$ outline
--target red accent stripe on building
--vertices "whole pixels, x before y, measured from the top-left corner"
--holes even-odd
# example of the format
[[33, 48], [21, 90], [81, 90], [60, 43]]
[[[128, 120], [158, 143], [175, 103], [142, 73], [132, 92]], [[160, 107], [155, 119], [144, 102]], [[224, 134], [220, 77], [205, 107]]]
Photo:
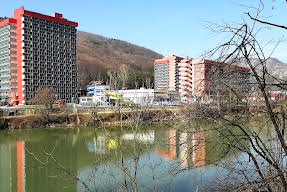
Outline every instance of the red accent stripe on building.
[[12, 23], [16, 24], [17, 22], [17, 20], [12, 18], [8, 18], [0, 22], [0, 27], [4, 25]]
[[24, 14], [27, 15], [28, 15], [42, 19], [51, 21], [58, 22], [63, 24], [70, 25], [76, 27], [78, 26], [78, 23], [70, 21], [66, 19], [57, 17], [54, 17], [42, 14], [30, 11], [24, 10]]
[[153, 63], [156, 64], [165, 63], [169, 63], [169, 60], [157, 60]]
[[185, 59], [183, 57], [175, 56], [176, 58], [175, 59], [181, 60]]
[[22, 30], [22, 25], [21, 27], [22, 22], [21, 18], [23, 17], [24, 9], [24, 7], [20, 7], [14, 11], [14, 19], [18, 20], [17, 21], [17, 33], [16, 37], [17, 47], [17, 89], [18, 103], [21, 104], [25, 104], [22, 102], [26, 99], [23, 96], [24, 92], [22, 88], [23, 88], [23, 83], [22, 85], [23, 80], [22, 75], [23, 75], [22, 68], [23, 68], [22, 63], [23, 60], [22, 59], [23, 54], [22, 51], [22, 36], [21, 32]]
[[24, 162], [23, 160], [24, 156], [23, 158], [24, 150], [24, 142], [22, 141], [18, 141], [17, 144], [17, 192], [23, 192], [24, 183], [23, 180], [24, 179], [23, 174], [23, 168]]

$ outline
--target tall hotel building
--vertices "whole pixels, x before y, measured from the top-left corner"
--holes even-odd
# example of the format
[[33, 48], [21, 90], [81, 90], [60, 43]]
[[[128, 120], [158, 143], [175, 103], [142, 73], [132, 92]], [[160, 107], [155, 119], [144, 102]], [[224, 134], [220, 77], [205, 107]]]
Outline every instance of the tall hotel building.
[[243, 94], [248, 92], [249, 80], [250, 78], [249, 69], [232, 65], [229, 65], [203, 59], [195, 60], [190, 59], [187, 57], [186, 59], [174, 55], [170, 55], [165, 57], [162, 59], [155, 60], [154, 66], [155, 90], [166, 90], [179, 92], [182, 101], [187, 101], [191, 97], [201, 97], [207, 95], [211, 96], [216, 95], [224, 94], [221, 88], [223, 84], [225, 85], [229, 83], [231, 87], [235, 87]]
[[76, 35], [78, 23], [63, 19], [62, 14], [56, 13], [51, 16], [25, 10], [21, 7], [15, 10], [13, 18], [6, 19], [0, 22], [0, 97], [1, 101], [8, 101], [15, 104], [30, 104], [32, 99], [35, 95], [35, 91], [40, 87], [50, 87], [56, 95], [58, 99], [63, 99], [70, 103], [73, 97], [76, 97], [77, 87], [77, 67], [76, 44]]

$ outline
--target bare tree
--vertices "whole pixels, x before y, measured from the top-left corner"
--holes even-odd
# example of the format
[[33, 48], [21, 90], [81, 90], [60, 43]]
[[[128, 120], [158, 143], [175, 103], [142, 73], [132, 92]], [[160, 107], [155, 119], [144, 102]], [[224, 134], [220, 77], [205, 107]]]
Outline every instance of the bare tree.
[[45, 87], [39, 87], [35, 93], [35, 95], [33, 99], [32, 98], [32, 103], [34, 104], [38, 104], [43, 105], [47, 108], [51, 109], [52, 107], [52, 105], [56, 99], [56, 97], [51, 88]]
[[[226, 154], [234, 150], [238, 150], [247, 155], [248, 159], [237, 158], [231, 163], [226, 163], [221, 165], [231, 173], [220, 182], [219, 188], [213, 190], [223, 191], [287, 191], [287, 169], [286, 160], [287, 154], [286, 133], [286, 109], [279, 103], [273, 102], [270, 97], [270, 92], [275, 86], [278, 90], [285, 91], [287, 82], [277, 77], [271, 76], [267, 64], [267, 60], [271, 57], [265, 55], [264, 47], [258, 39], [259, 31], [257, 25], [260, 24], [269, 25], [285, 29], [285, 26], [270, 23], [259, 20], [258, 18], [264, 7], [262, 1], [254, 17], [247, 13], [252, 22], [247, 22], [237, 25], [231, 25], [227, 24], [212, 26], [213, 30], [216, 28], [217, 32], [230, 34], [230, 39], [226, 42], [215, 48], [206, 54], [206, 57], [217, 57], [217, 61], [223, 64], [241, 65], [250, 69], [251, 79], [249, 83], [252, 88], [253, 92], [259, 95], [263, 98], [263, 102], [255, 104], [261, 106], [261, 113], [264, 118], [253, 117], [252, 120], [259, 124], [264, 120], [265, 124], [260, 127], [255, 126], [247, 121], [250, 109], [255, 107], [252, 103], [249, 103], [249, 97], [243, 96], [229, 78], [221, 77], [215, 73], [216, 83], [220, 82], [219, 87], [215, 87], [215, 90], [225, 91], [229, 90], [239, 100], [244, 102], [239, 111], [235, 111], [235, 106], [223, 105], [219, 107], [214, 107], [214, 103], [205, 103], [196, 105], [196, 109], [190, 110], [191, 117], [204, 120], [211, 123], [215, 123], [211, 132], [215, 132], [220, 135], [221, 140], [215, 141], [228, 147]], [[255, 63], [252, 61], [256, 58], [259, 62]], [[230, 73], [231, 78], [235, 73]], [[225, 85], [223, 90], [220, 85]], [[245, 83], [239, 80], [239, 84]], [[274, 109], [279, 106], [279, 110]], [[208, 130], [199, 130], [203, 132]]]

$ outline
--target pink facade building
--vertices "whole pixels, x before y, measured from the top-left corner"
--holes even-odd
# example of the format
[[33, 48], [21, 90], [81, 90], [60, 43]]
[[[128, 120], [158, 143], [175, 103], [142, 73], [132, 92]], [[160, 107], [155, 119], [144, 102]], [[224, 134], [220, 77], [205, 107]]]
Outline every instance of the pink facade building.
[[250, 69], [245, 68], [232, 65], [229, 65], [209, 60], [202, 59], [196, 60], [189, 59], [188, 56], [186, 59], [174, 55], [170, 55], [165, 57], [162, 59], [155, 60], [154, 65], [155, 90], [165, 90], [174, 91], [178, 92], [182, 101], [188, 101], [192, 97], [197, 97], [217, 95], [225, 94], [220, 87], [222, 84], [231, 83], [237, 87], [238, 91], [243, 94], [248, 92], [249, 73]]

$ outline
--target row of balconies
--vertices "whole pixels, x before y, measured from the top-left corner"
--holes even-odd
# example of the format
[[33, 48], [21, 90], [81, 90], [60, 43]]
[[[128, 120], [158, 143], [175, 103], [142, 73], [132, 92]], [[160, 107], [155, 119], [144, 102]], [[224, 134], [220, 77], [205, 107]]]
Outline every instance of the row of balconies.
[[43, 41], [48, 42], [53, 42], [51, 41], [57, 42], [55, 41], [60, 42], [70, 42], [74, 43], [76, 42], [76, 38], [72, 37], [66, 37], [66, 38], [54, 36], [49, 36], [43, 35], [39, 36], [33, 35], [25, 35], [23, 40], [25, 39], [26, 41], [26, 39], [32, 41], [30, 40], [34, 41], [43, 42]]
[[[63, 94], [57, 93], [57, 99], [62, 99], [66, 100], [67, 103], [71, 102], [71, 98], [74, 98], [76, 96], [75, 93], [75, 92], [73, 93], [69, 93], [65, 94], [65, 93]], [[27, 94], [25, 95], [25, 99], [27, 102], [28, 103], [31, 101], [28, 101], [34, 97], [34, 94], [32, 93]]]
[[[38, 80], [42, 79], [43, 80], [51, 80], [55, 79], [56, 80], [73, 81], [73, 78], [76, 78], [77, 74], [73, 74], [69, 73], [70, 74], [64, 73], [41, 73], [40, 77], [39, 75], [34, 75], [39, 73], [28, 72], [30, 73], [25, 73], [25, 78], [28, 79], [33, 79]], [[67, 76], [69, 78], [63, 78], [63, 76]]]
[[31, 29], [35, 30], [48, 31], [52, 32], [59, 31], [59, 32], [62, 31], [66, 32], [70, 31], [72, 32], [76, 32], [76, 30], [72, 28], [63, 27], [59, 26], [55, 26], [43, 25], [35, 24], [31, 22], [30, 23], [28, 22], [23, 22], [23, 25], [22, 25], [24, 29], [28, 29], [32, 30]]
[[61, 31], [57, 31], [59, 30], [55, 31], [50, 29], [39, 30], [33, 29], [35, 30], [28, 28], [24, 28], [24, 34], [27, 35], [25, 34], [32, 35], [34, 33], [35, 33], [38, 35], [35, 36], [39, 36], [38, 34], [39, 34], [52, 36], [56, 36], [61, 35], [70, 36], [74, 38], [76, 38], [77, 34], [76, 33], [72, 31], [67, 32]]
[[154, 81], [157, 82], [167, 82], [168, 80], [168, 78], [166, 77], [160, 77], [156, 76]]
[[[68, 94], [71, 93], [75, 93], [76, 91], [76, 89], [74, 88], [60, 87], [62, 88], [53, 88], [53, 91], [57, 93], [64, 93]], [[36, 86], [25, 86], [25, 94], [28, 95], [26, 94], [31, 94], [31, 92], [38, 91], [36, 90], [40, 87]], [[45, 86], [50, 86], [48, 85], [42, 85]]]
[[8, 38], [9, 36], [10, 38], [10, 31], [7, 32], [2, 34], [0, 34], [0, 41], [1, 41]]
[[[62, 70], [56, 69], [58, 70], [52, 69], [54, 70], [46, 70], [48, 69], [44, 70], [34, 69], [29, 69], [25, 68], [24, 71], [27, 73], [36, 73], [51, 74], [64, 74], [68, 75], [75, 76], [75, 72], [76, 74], [75, 70], [74, 72], [66, 68]], [[10, 70], [10, 65], [9, 68]]]
[[72, 43], [76, 43], [76, 38], [71, 37], [67, 38], [56, 37], [52, 36], [36, 36], [28, 35], [24, 35], [22, 39], [23, 40], [29, 41], [33, 41], [43, 43], [48, 43], [53, 44], [61, 42], [62, 44], [62, 42], [68, 44]]
[[155, 84], [155, 89], [168, 88], [168, 85], [166, 84], [167, 85], [163, 85]]
[[2, 44], [6, 44], [5, 45], [10, 42], [10, 37], [0, 40], [0, 47]]
[[[62, 97], [66, 95], [66, 96], [70, 95], [73, 96], [75, 92], [76, 93], [77, 92], [76, 88], [71, 89], [68, 91], [65, 90], [65, 88], [56, 90], [55, 88], [52, 88], [54, 93], [57, 94], [58, 98], [59, 96], [63, 96]], [[32, 94], [32, 98], [33, 96], [38, 89], [38, 87], [34, 87], [36, 88], [31, 89], [33, 88], [25, 88], [25, 97], [30, 97]]]
[[39, 86], [40, 84], [47, 83], [48, 85], [58, 87], [56, 88], [63, 87], [74, 87], [76, 86], [76, 82], [75, 80], [73, 81], [56, 81], [53, 79], [46, 79], [42, 80], [36, 79], [25, 79], [25, 83], [24, 84], [28, 86], [28, 85], [33, 86]]
[[10, 48], [10, 42], [9, 41], [1, 44], [0, 45], [0, 50], [1, 50], [5, 49]]
[[24, 53], [26, 50], [31, 52], [32, 51], [37, 51], [50, 53], [55, 54], [59, 54], [59, 52], [69, 53], [71, 52], [76, 53], [76, 47], [67, 46], [60, 49], [60, 46], [56, 45], [51, 45], [45, 44], [42, 46], [43, 45], [31, 44], [25, 44], [24, 47]]
[[27, 15], [24, 15], [23, 19], [22, 20], [23, 22], [27, 22], [31, 23], [31, 22], [35, 24], [35, 23], [42, 24], [50, 26], [51, 25], [66, 26], [72, 28], [73, 28], [73, 26], [67, 25], [60, 23], [47, 20], [46, 20], [39, 18]]
[[168, 69], [154, 69], [154, 72], [157, 73], [168, 73]]
[[0, 64], [9, 62], [10, 61], [10, 57], [6, 57], [8, 58], [4, 58], [0, 59]]
[[54, 33], [50, 32], [46, 33], [44, 31], [40, 32], [32, 32], [26, 31], [28, 32], [23, 31], [25, 32], [22, 32], [23, 36], [30, 37], [39, 38], [43, 38], [45, 37], [51, 39], [55, 39], [59, 38], [66, 39], [76, 39], [76, 34], [68, 34]]
[[42, 70], [46, 70], [46, 68], [51, 67], [55, 70], [66, 70], [77, 71], [77, 68], [76, 63], [70, 64], [66, 64], [62, 62], [63, 63], [55, 63], [53, 64], [49, 63], [35, 62], [31, 63], [33, 62], [25, 62], [25, 68], [28, 68], [33, 67], [34, 69], [38, 69], [38, 67], [47, 67], [43, 69], [39, 69]]
[[[59, 50], [70, 49], [74, 49], [75, 51], [76, 47], [76, 44], [74, 43], [64, 43], [60, 44], [55, 42], [39, 43], [37, 42], [27, 41], [25, 40], [23, 45], [21, 45], [25, 48], [44, 49]], [[6, 41], [5, 43], [7, 43]]]
[[76, 35], [76, 31], [78, 30], [71, 28], [73, 29], [66, 29], [59, 31], [57, 27], [48, 27], [50, 26], [39, 27], [39, 29], [33, 29], [32, 30], [31, 25], [27, 24], [26, 25], [24, 24], [23, 30], [24, 28], [24, 33], [27, 32], [48, 34], [52, 34], [54, 33], [55, 35], [59, 34], [66, 35], [64, 34], [71, 35]]
[[0, 34], [3, 33], [4, 33], [10, 30], [10, 25], [6, 25], [8, 26], [1, 27], [0, 30]]
[[43, 30], [39, 29], [41, 30], [35, 30], [27, 28], [24, 28], [23, 32], [22, 30], [22, 34], [27, 35], [31, 35], [39, 37], [40, 36], [45, 36], [50, 37], [48, 36], [55, 37], [63, 37], [61, 38], [68, 37], [72, 37], [76, 38], [76, 33], [75, 33], [71, 31], [66, 31], [68, 32], [63, 31], [59, 32], [60, 31], [53, 31], [51, 32], [45, 29]]
[[157, 71], [153, 74], [159, 76], [164, 76], [168, 75], [168, 71], [164, 71], [158, 72]]
[[[24, 55], [28, 55], [33, 56], [38, 58], [43, 55], [46, 57], [52, 57], [67, 58], [67, 57], [70, 58], [75, 57], [76, 53], [76, 51], [64, 52], [60, 51], [62, 52], [52, 52], [36, 51], [24, 50]], [[0, 48], [0, 52], [1, 54], [1, 50]]]
[[[36, 50], [31, 51], [24, 49], [24, 54], [25, 56], [29, 56], [37, 58], [41, 57], [42, 58], [53, 57], [54, 59], [59, 58], [70, 58], [68, 59], [75, 57], [76, 57], [76, 52], [75, 50], [68, 52], [62, 52], [62, 50], [57, 52], [56, 51], [52, 52], [36, 51]], [[1, 54], [1, 49], [0, 52]]]
[[[58, 58], [56, 59], [52, 59], [48, 57], [47, 58], [43, 58], [33, 57], [26, 56], [24, 57], [23, 55], [23, 59], [26, 63], [26, 61], [34, 61], [38, 62], [36, 61], [49, 62], [58, 63], [62, 63], [63, 60]], [[68, 61], [72, 62], [76, 62], [76, 58], [70, 58], [69, 60], [65, 59]], [[1, 58], [0, 60], [1, 62]]]
[[74, 75], [69, 76], [65, 74], [58, 74], [60, 73], [56, 74], [54, 72], [52, 76], [52, 74], [42, 73], [27, 73], [25, 72], [23, 76], [23, 78], [27, 79], [31, 79], [40, 80], [40, 79], [45, 80], [53, 80], [53, 79], [57, 81], [70, 81], [72, 82], [76, 80], [76, 78], [77, 74], [72, 74]]
[[32, 37], [26, 37], [22, 39], [25, 42], [31, 42], [45, 44], [55, 45], [56, 44], [61, 44], [63, 47], [62, 43], [63, 45], [65, 42], [66, 47], [68, 45], [73, 46], [74, 46], [74, 45], [76, 42], [76, 40], [72, 39], [74, 40], [66, 40], [68, 41], [61, 40], [56, 38], [51, 40], [46, 40], [42, 38], [36, 39], [38, 38]]
[[[45, 45], [37, 44], [34, 45], [39, 45], [39, 49], [38, 47], [37, 49], [33, 47], [34, 44], [29, 44], [25, 45], [27, 46], [24, 45], [24, 50], [31, 51], [35, 51], [48, 52], [57, 53], [59, 52], [68, 53], [72, 51], [76, 52], [76, 47], [72, 47], [69, 45], [64, 44], [64, 46], [54, 45], [43, 44]], [[63, 47], [61, 50], [60, 47]]]
[[41, 52], [45, 51], [53, 53], [60, 53], [58, 52], [71, 53], [69, 52], [74, 51], [76, 54], [76, 46], [64, 45], [65, 47], [57, 45], [51, 45], [47, 44], [41, 45], [34, 44], [32, 45], [28, 45], [23, 48], [28, 49], [32, 49], [34, 51], [43, 51]]
[[[49, 21], [41, 19], [39, 20], [39, 18], [28, 19], [24, 18], [23, 24], [25, 25], [23, 26], [31, 26], [35, 27], [49, 29], [49, 28], [56, 29], [54, 28], [58, 29], [65, 30], [70, 30], [74, 31], [75, 27], [70, 25], [63, 24], [58, 22]], [[34, 20], [37, 19], [38, 19], [38, 20]]]
[[168, 69], [168, 66], [166, 65], [162, 66], [164, 65], [160, 66], [157, 66], [161, 64], [157, 64], [154, 66], [154, 70], [155, 69], [159, 70]]

